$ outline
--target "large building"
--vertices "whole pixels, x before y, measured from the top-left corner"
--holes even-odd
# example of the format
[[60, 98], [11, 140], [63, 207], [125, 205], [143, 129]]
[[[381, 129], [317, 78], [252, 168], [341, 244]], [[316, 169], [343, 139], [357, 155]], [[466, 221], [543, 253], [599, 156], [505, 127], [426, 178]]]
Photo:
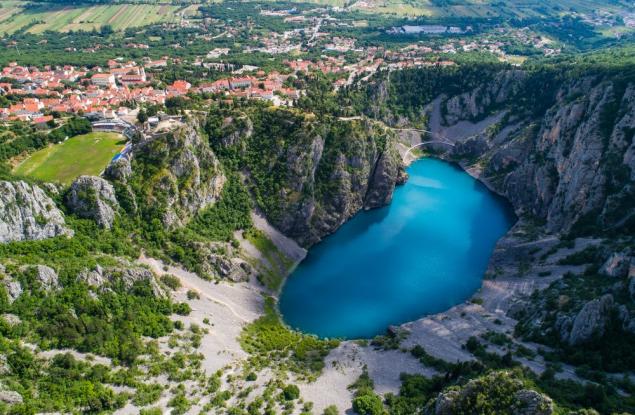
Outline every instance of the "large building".
[[97, 73], [92, 76], [91, 81], [94, 85], [105, 87], [108, 87], [115, 86], [115, 78], [113, 74], [107, 73]]

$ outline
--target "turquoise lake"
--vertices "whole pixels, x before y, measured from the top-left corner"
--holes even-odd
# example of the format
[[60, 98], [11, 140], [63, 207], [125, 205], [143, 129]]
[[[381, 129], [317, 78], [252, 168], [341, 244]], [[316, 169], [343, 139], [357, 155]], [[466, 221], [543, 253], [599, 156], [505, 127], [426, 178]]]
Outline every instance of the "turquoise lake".
[[306, 258], [289, 277], [282, 289], [279, 306], [284, 321], [293, 328], [322, 337], [357, 338], [370, 338], [384, 333], [389, 325], [405, 323], [426, 315], [443, 311], [468, 299], [478, 290], [496, 241], [511, 227], [516, 219], [508, 203], [453, 164], [425, 157], [408, 167], [409, 181], [403, 186], [397, 187], [391, 204], [383, 208], [359, 213], [336, 232], [311, 248]]

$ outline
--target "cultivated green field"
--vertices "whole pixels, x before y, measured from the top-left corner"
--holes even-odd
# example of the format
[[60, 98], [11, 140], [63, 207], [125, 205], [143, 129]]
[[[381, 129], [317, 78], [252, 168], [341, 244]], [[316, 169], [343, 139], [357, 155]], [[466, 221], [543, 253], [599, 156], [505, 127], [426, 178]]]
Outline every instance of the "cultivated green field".
[[70, 31], [98, 29], [105, 25], [109, 25], [116, 30], [123, 30], [130, 27], [136, 27], [161, 22], [176, 22], [183, 16], [190, 16], [196, 12], [197, 6], [188, 6], [184, 7], [168, 5], [136, 4], [123, 4], [84, 6], [43, 4], [37, 7], [25, 8], [25, 2], [11, 1], [0, 1], [0, 33], [12, 33], [27, 26], [30, 33], [40, 33], [47, 30], [65, 32]]
[[68, 184], [81, 175], [97, 175], [101, 173], [108, 163], [122, 148], [125, 142], [121, 135], [113, 133], [95, 132], [70, 138], [62, 143], [50, 146], [34, 153], [14, 169], [14, 174], [23, 176], [27, 176], [41, 180]]
[[556, 2], [548, 0], [401, 0], [290, 0], [292, 1], [313, 3], [315, 4], [345, 7], [362, 12], [400, 15], [401, 16], [425, 16], [446, 18], [453, 17], [473, 18], [478, 17], [495, 17], [499, 16], [523, 18], [540, 17], [553, 17], [573, 12], [589, 14], [596, 10], [603, 10], [616, 12], [632, 6], [632, 2], [624, 0], [614, 0], [610, 2], [603, 0], [563, 0]]

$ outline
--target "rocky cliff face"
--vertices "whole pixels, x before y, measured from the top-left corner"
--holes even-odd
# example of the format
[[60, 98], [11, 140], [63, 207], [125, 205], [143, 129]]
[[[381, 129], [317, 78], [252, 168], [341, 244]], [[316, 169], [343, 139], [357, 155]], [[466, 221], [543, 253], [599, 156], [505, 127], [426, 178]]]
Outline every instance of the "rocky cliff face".
[[240, 114], [219, 117], [222, 121], [210, 129], [210, 140], [217, 152], [238, 159], [251, 184], [259, 205], [272, 223], [285, 234], [295, 239], [304, 246], [310, 246], [335, 230], [361, 209], [375, 208], [389, 203], [396, 183], [405, 179], [400, 157], [394, 145], [394, 136], [372, 123], [354, 120], [317, 121], [314, 116], [296, 111], [277, 109], [260, 113], [251, 117]]
[[107, 177], [118, 186], [124, 208], [129, 211], [136, 211], [138, 206], [143, 206], [145, 213], [152, 217], [158, 217], [166, 228], [173, 228], [183, 226], [200, 210], [214, 203], [219, 197], [226, 179], [216, 157], [202, 137], [195, 122], [185, 124], [172, 131], [155, 136], [137, 144], [133, 148], [132, 162], [125, 160], [111, 164], [106, 171]]
[[391, 201], [395, 185], [400, 180], [402, 173], [400, 157], [391, 142], [382, 148], [378, 144], [370, 126], [364, 126], [362, 132], [343, 137], [351, 142], [345, 148], [336, 148], [335, 143], [326, 143], [322, 137], [317, 135], [308, 143], [290, 148], [287, 154], [288, 176], [288, 187], [281, 189], [279, 202], [281, 214], [273, 218], [274, 224], [285, 234], [292, 237], [305, 246], [310, 246], [334, 231], [361, 209], [377, 208], [385, 205]]
[[63, 235], [71, 236], [74, 232], [65, 226], [64, 216], [49, 196], [39, 187], [22, 181], [14, 182], [0, 181], [0, 243], [13, 241], [38, 240]]
[[92, 219], [101, 227], [106, 228], [110, 228], [114, 222], [116, 209], [119, 207], [113, 186], [108, 182], [102, 178], [90, 176], [81, 176], [73, 182], [66, 196], [66, 204], [71, 211], [80, 217]]
[[[508, 111], [502, 121], [460, 142], [479, 141], [481, 146], [472, 146], [469, 154], [459, 154], [466, 146], [457, 146], [452, 155], [459, 159], [468, 158], [484, 166], [483, 177], [510, 200], [518, 212], [531, 215], [544, 220], [547, 232], [560, 233], [589, 234], [598, 229], [622, 229], [633, 226], [635, 218], [635, 144], [632, 139], [635, 128], [635, 88], [633, 84], [623, 87], [611, 81], [588, 77], [580, 80], [564, 82], [557, 91], [554, 102], [544, 113], [537, 116], [510, 108], [501, 111]], [[509, 99], [516, 97], [515, 90], [522, 91], [524, 77], [516, 72], [509, 72], [497, 88], [485, 88], [473, 91], [465, 96], [449, 98], [445, 101], [447, 121], [453, 123], [489, 115], [492, 101], [497, 109]]]
[[[510, 200], [518, 213], [534, 217], [545, 223], [545, 229], [548, 233], [583, 235], [603, 231], [633, 232], [635, 227], [635, 80], [609, 73], [590, 73], [572, 77], [557, 71], [502, 70], [492, 75], [484, 68], [484, 79], [481, 83], [474, 76], [467, 90], [456, 93], [453, 88], [438, 86], [436, 92], [421, 87], [422, 93], [430, 98], [423, 112], [433, 133], [427, 136], [427, 140], [443, 139], [454, 144], [452, 148], [438, 148], [444, 156], [473, 169], [492, 187]], [[375, 87], [378, 99], [389, 89], [384, 82]], [[398, 78], [400, 82], [406, 82], [414, 76]], [[397, 118], [388, 116], [388, 122]]]

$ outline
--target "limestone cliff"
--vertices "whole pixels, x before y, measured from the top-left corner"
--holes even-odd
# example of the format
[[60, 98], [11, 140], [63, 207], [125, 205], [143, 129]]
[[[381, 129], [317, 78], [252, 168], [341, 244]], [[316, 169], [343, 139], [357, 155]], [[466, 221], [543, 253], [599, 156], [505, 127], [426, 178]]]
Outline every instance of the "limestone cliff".
[[32, 240], [38, 240], [63, 235], [72, 235], [73, 231], [66, 227], [64, 217], [53, 201], [39, 186], [29, 184], [23, 181], [15, 182], [0, 181], [0, 243], [15, 241]]
[[305, 246], [310, 246], [335, 230], [361, 209], [375, 208], [389, 203], [396, 183], [403, 180], [403, 169], [400, 157], [394, 145], [394, 135], [373, 123], [359, 120], [318, 119], [313, 115], [290, 109], [268, 109], [258, 112], [234, 112], [227, 114], [214, 114], [208, 125], [211, 143], [216, 151], [226, 159], [236, 160], [247, 177], [259, 206], [276, 227]]
[[135, 212], [139, 206], [143, 208], [142, 215], [148, 219], [158, 218], [166, 228], [181, 227], [188, 223], [195, 214], [218, 200], [226, 179], [216, 157], [205, 141], [195, 122], [181, 125], [176, 129], [153, 136], [134, 144], [131, 161], [121, 160], [110, 165], [106, 172], [108, 178], [116, 185], [120, 204], [129, 212]]
[[86, 176], [79, 176], [72, 184], [66, 196], [66, 204], [71, 211], [80, 217], [92, 219], [101, 227], [106, 228], [110, 228], [114, 222], [115, 216], [115, 212], [118, 206], [113, 186], [108, 182], [100, 177]]
[[[411, 111], [420, 111], [432, 131], [424, 140], [442, 140], [453, 143], [452, 147], [428, 146], [442, 156], [459, 162], [478, 174], [486, 183], [509, 199], [519, 214], [533, 217], [544, 223], [546, 232], [558, 234], [588, 235], [599, 231], [632, 233], [635, 227], [635, 79], [609, 72], [568, 76], [567, 72], [503, 69], [493, 75], [484, 69], [483, 80], [479, 82], [476, 76], [459, 92], [450, 86], [440, 85], [431, 91], [419, 86], [424, 96]], [[414, 75], [397, 74], [376, 86], [372, 101], [391, 88], [384, 84], [408, 82]], [[417, 85], [399, 85], [400, 90], [416, 89]], [[386, 117], [388, 123], [397, 117]], [[457, 78], [454, 83], [465, 82]]]

